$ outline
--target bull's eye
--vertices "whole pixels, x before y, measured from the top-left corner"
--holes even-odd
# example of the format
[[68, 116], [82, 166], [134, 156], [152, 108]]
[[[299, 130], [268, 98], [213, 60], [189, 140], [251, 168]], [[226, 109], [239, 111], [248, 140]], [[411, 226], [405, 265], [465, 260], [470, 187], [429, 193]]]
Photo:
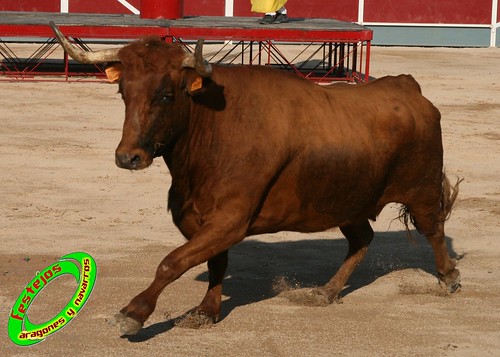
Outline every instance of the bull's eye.
[[163, 94], [165, 95], [161, 95], [158, 99], [159, 104], [165, 104], [170, 103], [173, 99], [173, 94]]

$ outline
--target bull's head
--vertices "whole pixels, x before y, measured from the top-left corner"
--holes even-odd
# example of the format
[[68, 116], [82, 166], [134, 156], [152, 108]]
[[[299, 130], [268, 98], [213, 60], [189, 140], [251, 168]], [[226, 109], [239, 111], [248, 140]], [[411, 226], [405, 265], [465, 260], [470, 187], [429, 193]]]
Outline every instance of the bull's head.
[[124, 47], [93, 52], [84, 51], [70, 43], [52, 21], [50, 24], [58, 40], [69, 55], [78, 62], [95, 64], [106, 63], [115, 80], [119, 82], [119, 90], [125, 103], [126, 111], [122, 137], [115, 154], [117, 167], [136, 170], [147, 168], [152, 162], [154, 157], [163, 155], [185, 126], [185, 116], [187, 115], [189, 96], [201, 86], [202, 79], [211, 76], [211, 65], [203, 60], [202, 53], [203, 40], [198, 41], [194, 54], [185, 52], [179, 45], [168, 44], [158, 38], [148, 38], [134, 42]]

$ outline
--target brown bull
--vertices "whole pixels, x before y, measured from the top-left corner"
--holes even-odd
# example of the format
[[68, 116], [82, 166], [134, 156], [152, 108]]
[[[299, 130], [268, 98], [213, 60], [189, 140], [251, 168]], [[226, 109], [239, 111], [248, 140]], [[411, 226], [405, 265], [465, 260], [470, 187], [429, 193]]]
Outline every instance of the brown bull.
[[154, 310], [158, 297], [165, 287], [195, 265], [208, 261], [209, 285], [204, 301], [190, 313], [216, 322], [220, 312], [222, 284], [228, 261], [228, 249], [248, 236], [283, 231], [316, 232], [338, 226], [349, 242], [347, 257], [338, 271], [325, 286], [301, 291], [318, 306], [330, 303], [338, 296], [355, 267], [361, 262], [373, 237], [369, 220], [374, 220], [386, 204], [393, 202], [402, 204], [405, 222], [411, 221], [428, 240], [433, 248], [438, 276], [451, 293], [459, 287], [459, 273], [448, 253], [443, 226], [458, 191], [458, 184], [451, 188], [443, 170], [443, 154], [439, 112], [421, 93], [420, 87], [411, 76], [385, 77], [363, 85], [334, 85], [326, 88], [285, 72], [258, 66], [212, 66], [202, 60], [200, 41], [194, 55], [185, 53], [181, 47], [153, 38], [143, 39], [118, 50], [104, 53], [81, 53], [57, 33], [67, 52], [77, 60], [91, 62], [114, 62], [121, 73], [119, 85], [126, 109], [122, 140], [116, 150], [116, 165], [132, 170], [148, 168], [155, 156], [162, 156], [173, 178], [167, 202], [175, 223], [188, 241], [167, 255], [158, 267], [154, 282], [121, 310], [118, 319], [123, 334], [136, 334]]

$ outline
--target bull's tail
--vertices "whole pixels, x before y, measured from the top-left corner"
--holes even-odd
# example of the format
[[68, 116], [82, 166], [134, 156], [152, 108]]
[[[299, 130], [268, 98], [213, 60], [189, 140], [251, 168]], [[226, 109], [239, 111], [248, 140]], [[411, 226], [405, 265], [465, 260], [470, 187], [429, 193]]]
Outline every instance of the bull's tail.
[[[463, 179], [457, 178], [456, 184], [452, 185], [449, 180], [445, 173], [443, 171], [442, 178], [442, 192], [440, 206], [441, 204], [441, 211], [439, 215], [439, 220], [444, 223], [451, 215], [453, 206], [455, 202], [459, 192], [459, 186]], [[420, 232], [418, 225], [408, 206], [403, 205], [400, 210], [399, 218], [406, 228], [408, 234], [411, 239], [410, 226], [411, 224], [413, 226]]]
[[459, 192], [459, 186], [463, 179], [457, 178], [456, 184], [452, 185], [451, 184], [445, 173], [443, 173], [442, 192], [442, 199], [441, 203], [442, 217], [443, 222], [447, 220], [451, 215], [452, 209], [456, 199]]

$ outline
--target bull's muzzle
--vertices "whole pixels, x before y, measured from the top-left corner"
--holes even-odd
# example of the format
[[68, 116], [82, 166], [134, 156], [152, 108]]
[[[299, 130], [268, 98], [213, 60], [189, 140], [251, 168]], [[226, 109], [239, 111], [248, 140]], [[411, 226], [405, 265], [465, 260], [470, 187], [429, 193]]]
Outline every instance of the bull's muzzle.
[[142, 150], [124, 151], [119, 151], [117, 150], [115, 154], [115, 162], [118, 167], [131, 170], [139, 170], [147, 168], [152, 162], [152, 157]]

